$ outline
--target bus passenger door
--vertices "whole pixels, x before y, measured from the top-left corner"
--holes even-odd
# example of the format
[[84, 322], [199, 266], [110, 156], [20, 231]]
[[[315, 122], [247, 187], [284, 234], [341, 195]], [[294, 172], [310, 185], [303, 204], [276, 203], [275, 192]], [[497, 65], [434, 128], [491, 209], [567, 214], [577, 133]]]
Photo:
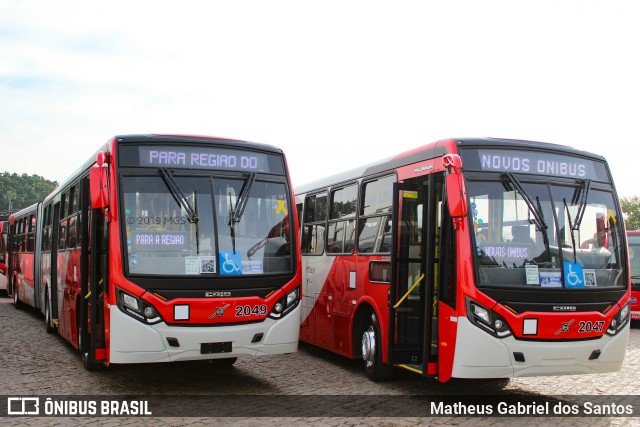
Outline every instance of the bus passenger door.
[[431, 350], [434, 332], [434, 314], [433, 305], [435, 292], [434, 279], [434, 271], [436, 271], [438, 245], [436, 231], [438, 203], [436, 199], [436, 175], [429, 175], [416, 180], [394, 184], [393, 233], [392, 268], [389, 301], [389, 354], [388, 362], [427, 376], [432, 376], [436, 374], [435, 364], [429, 366], [429, 362], [433, 359]]
[[90, 202], [89, 191], [89, 181], [87, 177], [82, 180], [81, 203], [81, 224], [80, 233], [82, 245], [81, 254], [81, 294], [79, 334], [79, 349], [81, 353], [83, 364], [87, 370], [97, 370], [105, 367], [106, 358], [105, 341], [104, 300], [107, 283], [106, 271], [107, 261], [107, 223], [101, 209], [93, 209]]

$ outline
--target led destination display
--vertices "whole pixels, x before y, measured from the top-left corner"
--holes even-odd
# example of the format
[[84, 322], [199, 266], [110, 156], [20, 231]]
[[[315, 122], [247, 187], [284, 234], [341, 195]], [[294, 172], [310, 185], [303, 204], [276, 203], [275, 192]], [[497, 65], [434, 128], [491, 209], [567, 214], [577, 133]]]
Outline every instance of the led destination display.
[[465, 170], [478, 170], [492, 172], [506, 172], [542, 175], [603, 181], [608, 181], [608, 176], [603, 162], [596, 161], [581, 157], [556, 154], [549, 152], [543, 152], [519, 150], [489, 149], [462, 149], [463, 161]]
[[121, 165], [126, 166], [137, 166], [176, 169], [180, 168], [189, 169], [227, 170], [249, 172], [275, 173], [280, 174], [284, 173], [284, 165], [281, 157], [273, 154], [246, 150], [227, 148], [198, 146], [156, 145], [144, 145], [134, 146], [130, 145], [121, 147], [120, 153]]

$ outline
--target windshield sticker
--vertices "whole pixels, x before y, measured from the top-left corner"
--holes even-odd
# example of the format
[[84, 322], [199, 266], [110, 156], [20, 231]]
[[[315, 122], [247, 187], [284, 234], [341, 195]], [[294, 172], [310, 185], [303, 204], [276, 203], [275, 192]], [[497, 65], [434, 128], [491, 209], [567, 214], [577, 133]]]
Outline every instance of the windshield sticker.
[[581, 264], [577, 263], [567, 262], [565, 260], [564, 265], [565, 286], [568, 288], [580, 288], [585, 287], [583, 268]]
[[597, 287], [596, 271], [593, 269], [583, 269], [585, 286], [588, 287]]
[[216, 274], [216, 256], [200, 256], [199, 259], [200, 271], [199, 269], [200, 274]]
[[131, 235], [131, 242], [134, 250], [147, 253], [172, 252], [179, 252], [187, 249], [189, 242], [189, 236], [187, 232], [177, 231], [179, 232], [169, 231], [143, 230], [145, 231], [134, 231]]
[[283, 200], [279, 200], [279, 198], [277, 201], [276, 214], [284, 214], [285, 216], [288, 215], [288, 211], [287, 211], [285, 203], [287, 201]]
[[499, 245], [500, 244], [495, 245], [479, 243], [478, 247], [479, 246], [484, 253], [485, 256], [493, 258], [509, 258], [524, 259], [528, 257], [528, 252], [529, 248], [525, 246], [521, 246], [509, 244]]
[[261, 261], [244, 261], [244, 260], [240, 263], [242, 263], [242, 275], [257, 274], [262, 274], [264, 273], [263, 262]]
[[185, 257], [185, 274], [196, 274], [196, 275], [200, 273], [199, 264], [199, 257], [195, 256], [187, 256], [189, 257]]
[[526, 277], [526, 281], [527, 285], [539, 285], [540, 283], [540, 279], [539, 275], [538, 266], [533, 264], [527, 264], [526, 266], [525, 264]]
[[540, 285], [543, 287], [562, 287], [561, 272], [557, 271], [540, 271]]
[[220, 251], [219, 254], [221, 262], [221, 266], [220, 275], [241, 275], [242, 273], [241, 266], [242, 268], [242, 260], [240, 252], [224, 251]]

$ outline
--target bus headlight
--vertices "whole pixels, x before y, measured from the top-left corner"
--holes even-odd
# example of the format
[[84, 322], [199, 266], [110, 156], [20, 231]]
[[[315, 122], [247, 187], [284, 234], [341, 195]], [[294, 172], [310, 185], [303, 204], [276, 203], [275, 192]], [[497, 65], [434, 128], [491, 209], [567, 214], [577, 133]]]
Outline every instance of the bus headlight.
[[288, 294], [287, 293], [286, 303], [287, 307], [288, 307], [296, 303], [299, 298], [299, 288], [295, 288], [293, 291]]
[[136, 312], [139, 312], [139, 306], [137, 298], [134, 297], [122, 291], [121, 295], [124, 306]]
[[492, 335], [498, 338], [504, 338], [513, 335], [505, 319], [501, 316], [493, 311], [486, 308], [475, 301], [467, 300], [467, 317], [472, 323]]
[[629, 320], [630, 316], [630, 305], [629, 303], [624, 306], [612, 320], [607, 330], [607, 334], [611, 336], [615, 335], [621, 331], [625, 327]]
[[269, 315], [270, 318], [276, 319], [280, 319], [292, 310], [298, 305], [300, 300], [299, 296], [299, 292], [300, 286], [297, 286], [296, 288], [280, 299], [275, 303]]
[[148, 303], [118, 288], [117, 293], [117, 304], [121, 311], [142, 322], [148, 324], [155, 324], [161, 322], [162, 319], [156, 309]]

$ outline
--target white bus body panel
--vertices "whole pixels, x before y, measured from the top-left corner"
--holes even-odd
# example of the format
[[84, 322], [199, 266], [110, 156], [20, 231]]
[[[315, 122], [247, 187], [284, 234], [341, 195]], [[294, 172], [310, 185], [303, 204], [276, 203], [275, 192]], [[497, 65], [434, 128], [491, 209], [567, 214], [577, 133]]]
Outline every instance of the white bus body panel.
[[0, 273], [0, 290], [6, 291], [7, 289], [7, 285], [8, 281], [6, 276], [5, 275]]
[[[517, 340], [512, 336], [501, 339], [495, 338], [474, 325], [465, 317], [458, 317], [457, 337], [452, 376], [458, 378], [499, 378], [550, 375], [566, 375], [613, 372], [619, 370], [623, 362], [629, 335], [629, 324], [615, 336], [604, 335], [600, 339], [580, 341], [558, 342], [525, 341]], [[519, 362], [514, 359], [513, 352], [521, 352], [525, 358], [525, 362]], [[600, 350], [600, 356], [594, 360], [588, 360], [594, 350]]]
[[[301, 309], [299, 305], [279, 321], [269, 318], [262, 322], [239, 325], [217, 326], [170, 326], [163, 322], [153, 325], [147, 325], [125, 314], [117, 306], [112, 306], [110, 312], [110, 340], [109, 359], [110, 363], [145, 363], [196, 360], [203, 360], [234, 357], [290, 353], [297, 351]], [[223, 353], [201, 354], [201, 343], [232, 342], [232, 352]], [[166, 338], [177, 338], [180, 347], [170, 347]], [[259, 343], [250, 343], [254, 336], [260, 333], [265, 334]]]

